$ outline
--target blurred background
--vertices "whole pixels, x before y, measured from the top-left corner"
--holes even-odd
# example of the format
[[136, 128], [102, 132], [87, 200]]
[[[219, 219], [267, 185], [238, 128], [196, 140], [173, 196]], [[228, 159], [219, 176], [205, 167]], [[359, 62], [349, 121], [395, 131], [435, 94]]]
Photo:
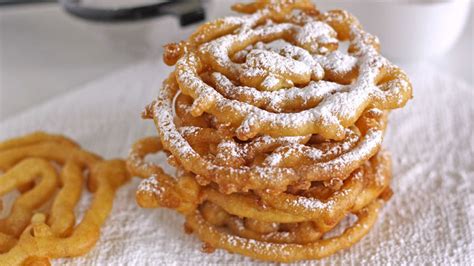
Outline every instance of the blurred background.
[[[238, 1], [224, 0], [200, 0], [176, 1], [138, 0], [65, 0], [56, 1], [40, 0], [0, 0], [0, 121], [29, 109], [50, 99], [78, 88], [84, 84], [116, 70], [143, 60], [161, 60], [162, 45], [186, 38], [200, 22], [231, 14], [229, 6]], [[474, 5], [470, 0], [320, 0], [314, 1], [321, 10], [340, 8], [349, 10], [359, 18], [366, 29], [380, 37], [384, 55], [402, 66], [429, 64], [471, 84], [474, 80], [473, 11]]]

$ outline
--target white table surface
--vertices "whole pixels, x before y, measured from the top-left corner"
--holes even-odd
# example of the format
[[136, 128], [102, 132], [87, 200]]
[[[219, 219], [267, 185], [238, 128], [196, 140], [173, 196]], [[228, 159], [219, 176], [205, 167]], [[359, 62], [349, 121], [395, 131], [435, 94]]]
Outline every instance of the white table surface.
[[[183, 29], [179, 27], [176, 18], [164, 17], [137, 23], [117, 25], [90, 23], [70, 16], [63, 12], [57, 4], [37, 4], [0, 8], [0, 121], [34, 107], [59, 95], [66, 93], [106, 74], [148, 58], [155, 58], [161, 60], [162, 45], [186, 37], [196, 26], [191, 26]], [[428, 60], [432, 65], [473, 84], [473, 48], [473, 13], [474, 5], [471, 5], [471, 13], [468, 25], [459, 41], [447, 54]], [[216, 5], [208, 4], [208, 17], [212, 18], [228, 14], [229, 0]]]

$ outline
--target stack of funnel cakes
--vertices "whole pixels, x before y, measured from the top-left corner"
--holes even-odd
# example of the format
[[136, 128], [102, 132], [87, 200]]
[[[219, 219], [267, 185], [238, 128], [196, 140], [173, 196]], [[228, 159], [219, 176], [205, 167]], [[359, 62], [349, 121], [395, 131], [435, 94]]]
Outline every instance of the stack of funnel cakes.
[[[381, 148], [389, 110], [402, 107], [412, 96], [411, 84], [404, 72], [380, 55], [378, 39], [363, 30], [357, 20], [347, 12], [338, 10], [321, 13], [308, 1], [258, 1], [254, 3], [234, 5], [234, 10], [246, 14], [239, 17], [228, 17], [204, 24], [186, 41], [166, 46], [164, 61], [176, 67], [165, 81], [156, 100], [147, 107], [143, 115], [154, 120], [159, 136], [139, 140], [133, 147], [127, 164], [132, 174], [145, 178], [137, 191], [137, 200], [140, 206], [147, 208], [168, 207], [181, 213], [186, 217], [185, 230], [194, 233], [204, 242], [204, 250], [209, 252], [219, 248], [262, 260], [286, 262], [324, 257], [351, 246], [362, 238], [374, 224], [383, 201], [390, 198], [391, 165], [389, 156]], [[169, 163], [177, 169], [176, 177], [166, 174], [159, 166], [145, 160], [146, 155], [165, 151]], [[348, 217], [358, 217], [339, 235], [333, 229]]]

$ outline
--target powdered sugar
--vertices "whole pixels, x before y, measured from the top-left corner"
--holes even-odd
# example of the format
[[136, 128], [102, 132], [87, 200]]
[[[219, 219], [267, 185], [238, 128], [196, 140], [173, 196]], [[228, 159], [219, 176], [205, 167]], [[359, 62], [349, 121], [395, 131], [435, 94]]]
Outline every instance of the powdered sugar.
[[299, 108], [312, 108], [328, 95], [345, 89], [345, 86], [333, 82], [323, 81], [316, 82], [312, 81], [306, 86], [302, 88], [295, 87], [287, 89], [269, 92], [267, 91], [260, 91], [254, 88], [245, 86], [236, 86], [226, 77], [219, 73], [215, 72], [212, 76], [220, 93], [230, 99], [238, 100], [252, 105], [266, 109], [273, 112], [280, 112], [294, 108], [295, 102], [298, 103]]
[[[301, 62], [289, 59], [280, 55], [271, 52], [266, 50], [261, 50], [255, 49], [246, 55], [246, 61], [242, 66], [240, 80], [249, 84], [256, 80], [259, 83], [263, 90], [273, 90], [278, 87], [281, 82], [292, 86], [294, 82], [304, 83], [309, 81], [311, 74], [311, 70], [309, 66]], [[263, 81], [259, 80], [264, 77]]]
[[288, 201], [288, 204], [295, 206], [298, 206], [303, 207], [306, 209], [313, 210], [324, 209], [328, 209], [333, 205], [329, 204], [326, 204], [319, 200], [313, 198], [301, 197], [297, 197], [295, 201]]
[[318, 162], [339, 156], [353, 148], [359, 139], [359, 136], [355, 134], [349, 134], [352, 132], [348, 130], [347, 136], [351, 136], [344, 141], [335, 145], [333, 145], [329, 148], [318, 148], [295, 143], [287, 146], [283, 146], [278, 148], [265, 159], [264, 164], [270, 166], [277, 167], [282, 166], [281, 164], [288, 158], [292, 158], [299, 157], [316, 162]]
[[313, 21], [307, 23], [302, 27], [297, 30], [295, 37], [295, 42], [296, 44], [305, 48], [314, 53], [321, 53], [325, 51], [320, 49], [325, 47], [325, 45], [332, 44], [337, 44], [338, 40], [336, 39], [337, 33], [327, 24], [323, 22], [319, 21]]
[[182, 126], [184, 127], [180, 127], [179, 130], [180, 134], [186, 136], [193, 135], [200, 131], [201, 128], [193, 126]]
[[138, 187], [138, 191], [146, 193], [151, 193], [157, 196], [163, 193], [164, 191], [164, 189], [160, 184], [156, 178], [156, 176], [152, 176], [148, 178], [143, 180]]
[[314, 60], [321, 64], [324, 69], [331, 71], [339, 75], [343, 75], [350, 72], [356, 68], [358, 62], [357, 58], [348, 54], [343, 53], [337, 50], [332, 52], [325, 56], [319, 55], [314, 55]]

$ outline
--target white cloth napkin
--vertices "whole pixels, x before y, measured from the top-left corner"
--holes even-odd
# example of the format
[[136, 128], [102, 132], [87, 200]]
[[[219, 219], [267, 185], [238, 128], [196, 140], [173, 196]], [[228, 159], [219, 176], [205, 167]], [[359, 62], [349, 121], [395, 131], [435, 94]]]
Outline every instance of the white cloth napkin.
[[[415, 97], [404, 109], [392, 111], [384, 146], [393, 154], [394, 178], [392, 184], [395, 194], [389, 203], [385, 205], [373, 230], [357, 245], [318, 262], [322, 264], [348, 265], [389, 264], [431, 264], [446, 265], [451, 264], [474, 265], [473, 231], [474, 225], [474, 87], [426, 66], [419, 66], [408, 71], [414, 85]], [[54, 99], [45, 104], [27, 111], [0, 124], [0, 140], [37, 130], [44, 130], [66, 134], [79, 142], [86, 148], [109, 158], [126, 156], [131, 144], [138, 138], [156, 133], [151, 121], [141, 121], [139, 114], [143, 107], [152, 100], [169, 70], [163, 64], [144, 62], [89, 84], [71, 93]], [[139, 180], [134, 180], [119, 191], [113, 210], [102, 232], [101, 239], [88, 255], [74, 259], [54, 260], [55, 264], [88, 265], [207, 264], [247, 264], [256, 262], [248, 258], [218, 250], [212, 254], [200, 253], [201, 244], [195, 236], [183, 233], [183, 218], [172, 211], [164, 209], [150, 210], [141, 209], [135, 204], [134, 194]], [[77, 209], [80, 213], [88, 201], [86, 198]]]

